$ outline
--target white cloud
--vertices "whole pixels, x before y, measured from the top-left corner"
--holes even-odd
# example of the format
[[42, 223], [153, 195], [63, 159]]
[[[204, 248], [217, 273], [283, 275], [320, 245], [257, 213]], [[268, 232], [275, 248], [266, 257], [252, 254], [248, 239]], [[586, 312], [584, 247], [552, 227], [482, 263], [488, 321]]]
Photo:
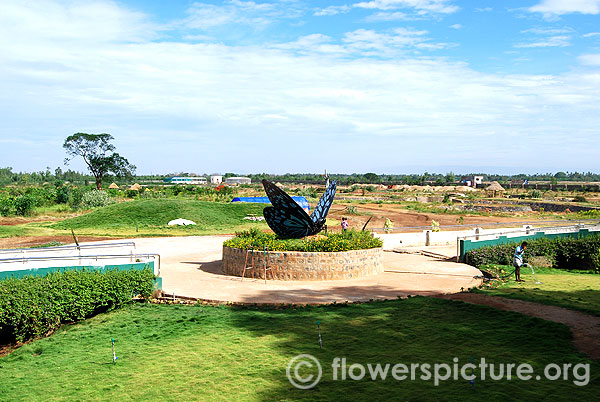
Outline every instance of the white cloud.
[[87, 0], [72, 2], [59, 3], [49, 0], [36, 1], [35, 7], [27, 6], [22, 2], [6, 0], [2, 4], [2, 11], [0, 15], [0, 25], [21, 40], [33, 35], [38, 39], [51, 41], [52, 40], [95, 43], [116, 41], [121, 42], [139, 42], [158, 37], [158, 26], [150, 23], [147, 17], [142, 13], [123, 8], [113, 1]]
[[600, 66], [600, 53], [596, 54], [588, 54], [582, 55], [578, 58], [581, 63], [585, 65], [594, 66]]
[[532, 28], [520, 31], [522, 32], [520, 33], [532, 33], [538, 35], [551, 35], [562, 34], [571, 33], [575, 31], [571, 28], [567, 27], [562, 27], [564, 28]]
[[564, 47], [571, 46], [572, 35], [569, 35], [575, 31], [569, 27], [564, 27], [562, 28], [532, 28], [520, 31], [522, 33], [531, 34], [534, 36], [526, 42], [515, 45], [518, 48], [534, 48], [557, 47]]
[[452, 46], [451, 44], [431, 42], [427, 36], [428, 32], [424, 30], [417, 30], [409, 28], [397, 28], [382, 32], [373, 30], [361, 29], [345, 33], [340, 43], [335, 43], [334, 39], [328, 36], [320, 34], [315, 34], [304, 36], [293, 42], [279, 44], [271, 47], [278, 49], [293, 50], [302, 54], [313, 54], [318, 53], [336, 56], [363, 56], [392, 57], [403, 54], [425, 50], [436, 50]]
[[570, 40], [570, 36], [564, 36], [558, 35], [560, 36], [553, 36], [536, 41], [527, 43], [521, 43], [514, 46], [520, 48], [529, 48], [552, 47], [566, 47], [571, 46]]
[[600, 36], [600, 32], [592, 32], [582, 35], [582, 37], [586, 38]]
[[346, 13], [350, 11], [351, 7], [347, 5], [342, 5], [340, 6], [330, 6], [325, 8], [319, 9], [315, 11], [314, 16], [329, 16]]
[[[103, 25], [97, 13], [78, 13], [79, 23], [72, 23], [68, 4], [45, 2], [40, 15], [14, 1], [0, 15], [0, 103], [0, 138], [18, 138], [45, 146], [18, 148], [18, 144], [0, 147], [0, 160], [24, 170], [12, 162], [40, 158], [41, 167], [58, 165], [64, 156], [60, 145], [66, 136], [76, 131], [109, 132], [119, 139], [118, 149], [139, 167], [139, 172], [183, 170], [189, 165], [193, 171], [245, 168], [251, 171], [305, 171], [306, 167], [333, 164], [337, 171], [365, 170], [384, 160], [393, 160], [398, 166], [430, 163], [427, 155], [435, 155], [436, 164], [452, 162], [458, 136], [471, 165], [508, 165], [527, 160], [533, 169], [548, 160], [571, 158], [575, 163], [596, 161], [598, 148], [594, 130], [600, 125], [600, 72], [600, 55], [581, 55], [582, 70], [553, 76], [528, 75], [514, 76], [481, 73], [462, 63], [417, 57], [411, 52], [441, 45], [428, 40], [428, 31], [404, 28], [381, 32], [361, 29], [347, 33], [340, 42], [323, 34], [310, 35], [276, 47], [151, 41], [162, 32], [143, 15], [106, 3], [119, 19]], [[332, 162], [330, 150], [343, 146], [349, 154], [360, 154], [364, 157]], [[53, 33], [43, 22], [60, 21], [66, 28]], [[299, 157], [297, 142], [305, 145], [320, 144]], [[524, 141], [523, 150], [505, 146], [517, 137]], [[578, 144], [571, 156], [563, 144]], [[89, 25], [105, 30], [98, 34], [88, 32]], [[385, 54], [403, 54], [403, 57], [385, 58]]]
[[373, 0], [371, 1], [367, 1], [356, 3], [355, 2], [354, 7], [370, 9], [389, 10], [404, 8], [411, 8], [420, 12], [433, 13], [454, 13], [460, 8], [451, 4], [449, 0]]
[[463, 28], [463, 25], [459, 24], [452, 24], [454, 25], [450, 25], [450, 28], [458, 30]]
[[595, 15], [600, 13], [600, 0], [542, 0], [540, 3], [529, 8], [529, 11], [542, 13], [546, 15], [559, 15], [573, 13], [591, 14]]
[[370, 22], [396, 21], [400, 21], [409, 20], [413, 18], [402, 12], [397, 11], [395, 12], [378, 12], [370, 15], [365, 18], [365, 21]]
[[178, 22], [185, 27], [194, 29], [207, 30], [226, 25], [241, 24], [251, 26], [255, 29], [261, 29], [277, 21], [296, 18], [302, 15], [303, 11], [292, 2], [276, 3], [258, 3], [251, 1], [230, 0], [218, 5], [197, 2], [192, 4], [187, 10], [188, 16], [184, 21]]

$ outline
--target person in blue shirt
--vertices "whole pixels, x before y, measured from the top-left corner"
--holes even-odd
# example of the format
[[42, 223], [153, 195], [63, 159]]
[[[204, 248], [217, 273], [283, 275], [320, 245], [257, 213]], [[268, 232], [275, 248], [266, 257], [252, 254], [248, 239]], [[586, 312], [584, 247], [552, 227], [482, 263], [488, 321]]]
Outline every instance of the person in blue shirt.
[[521, 245], [516, 248], [513, 261], [513, 265], [515, 268], [515, 277], [517, 282], [523, 282], [525, 281], [521, 279], [520, 274], [520, 269], [524, 262], [523, 261], [523, 255], [525, 250], [527, 246], [527, 242], [523, 241]]

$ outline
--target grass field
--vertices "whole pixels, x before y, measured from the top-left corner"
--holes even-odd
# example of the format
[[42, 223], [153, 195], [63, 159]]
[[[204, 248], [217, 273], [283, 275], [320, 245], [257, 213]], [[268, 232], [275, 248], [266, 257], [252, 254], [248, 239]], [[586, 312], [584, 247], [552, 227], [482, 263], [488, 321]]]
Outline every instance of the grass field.
[[[356, 305], [337, 305], [294, 309], [222, 307], [136, 304], [119, 311], [97, 316], [79, 324], [65, 327], [50, 337], [28, 344], [0, 359], [0, 400], [174, 400], [230, 401], [317, 400], [328, 401], [351, 400], [447, 400], [451, 401], [512, 400], [594, 400], [600, 392], [600, 364], [584, 358], [573, 349], [569, 330], [565, 326], [517, 314], [464, 303], [421, 297]], [[387, 363], [452, 363], [455, 356], [461, 364], [482, 358], [491, 363], [530, 363], [539, 374], [548, 363], [590, 363], [591, 380], [587, 386], [574, 386], [573, 379], [552, 381], [483, 380], [478, 376], [473, 385], [464, 380], [448, 380], [435, 387], [432, 380], [402, 381], [388, 380], [334, 381], [331, 364], [335, 357], [346, 357], [348, 364]], [[302, 353], [314, 355], [321, 363], [324, 372], [321, 381], [314, 389], [300, 390], [292, 387], [284, 374], [290, 358]], [[112, 365], [111, 337], [116, 339], [118, 362]], [[323, 349], [318, 349], [316, 320], [321, 322]]]
[[[267, 225], [263, 222], [254, 222], [242, 219], [251, 214], [262, 217], [263, 204], [236, 203], [224, 203], [192, 200], [170, 199], [160, 199], [156, 200], [139, 200], [114, 204], [94, 210], [86, 214], [56, 222], [39, 222], [10, 226], [0, 226], [0, 237], [70, 234], [72, 228], [77, 235], [112, 236], [116, 237], [139, 236], [201, 235], [206, 234], [232, 233], [251, 228], [267, 229]], [[196, 225], [184, 227], [180, 226], [167, 226], [168, 221], [178, 218], [182, 218], [194, 221]]]
[[[488, 294], [506, 297], [569, 308], [600, 316], [600, 275], [568, 271], [550, 268], [534, 268], [538, 279], [543, 284], [536, 284], [531, 271], [528, 267], [522, 267], [520, 276], [526, 281], [521, 283], [514, 281], [514, 277], [499, 287], [494, 289], [483, 288], [476, 291]], [[504, 269], [510, 272], [514, 269], [505, 265]]]
[[32, 223], [17, 225], [0, 225], [0, 238], [14, 237], [19, 236], [50, 236], [57, 233], [52, 228], [45, 227], [43, 223], [35, 222], [37, 223]]

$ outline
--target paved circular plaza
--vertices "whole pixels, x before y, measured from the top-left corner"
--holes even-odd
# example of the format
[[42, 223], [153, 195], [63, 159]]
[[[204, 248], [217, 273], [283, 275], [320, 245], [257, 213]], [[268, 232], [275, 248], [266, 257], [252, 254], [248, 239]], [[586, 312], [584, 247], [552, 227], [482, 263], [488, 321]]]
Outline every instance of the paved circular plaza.
[[384, 273], [359, 279], [326, 281], [267, 281], [236, 277], [225, 275], [222, 270], [222, 243], [230, 236], [199, 236], [197, 237], [180, 237], [132, 239], [136, 244], [136, 252], [152, 252], [161, 254], [161, 276], [163, 280], [163, 288], [166, 293], [208, 300], [248, 303], [325, 303], [351, 301], [366, 301], [372, 299], [387, 299], [412, 295], [433, 295], [458, 292], [481, 284], [481, 280], [473, 277], [481, 275], [480, 271], [471, 266], [450, 261], [446, 261], [420, 255], [384, 252]]

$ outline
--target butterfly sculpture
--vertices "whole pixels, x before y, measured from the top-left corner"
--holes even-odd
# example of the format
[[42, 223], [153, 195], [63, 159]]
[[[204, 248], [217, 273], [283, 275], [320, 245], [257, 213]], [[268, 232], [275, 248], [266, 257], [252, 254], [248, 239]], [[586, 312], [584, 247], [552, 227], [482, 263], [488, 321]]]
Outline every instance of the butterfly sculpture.
[[269, 226], [279, 237], [284, 239], [295, 238], [301, 238], [319, 233], [323, 228], [326, 221], [326, 217], [334, 199], [336, 188], [336, 182], [332, 181], [328, 186], [313, 212], [310, 216], [286, 193], [273, 183], [267, 180], [261, 180], [267, 195], [273, 206], [264, 208], [263, 214]]

